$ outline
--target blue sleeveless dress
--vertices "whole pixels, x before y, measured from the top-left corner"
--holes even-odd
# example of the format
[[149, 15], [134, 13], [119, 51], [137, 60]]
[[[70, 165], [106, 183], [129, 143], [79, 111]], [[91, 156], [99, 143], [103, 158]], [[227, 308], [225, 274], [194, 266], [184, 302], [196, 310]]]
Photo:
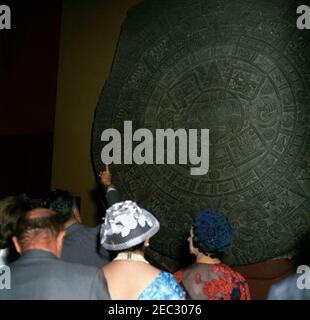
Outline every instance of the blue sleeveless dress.
[[165, 272], [161, 271], [151, 284], [139, 295], [138, 300], [180, 300], [185, 299], [185, 292], [177, 282], [172, 274]]

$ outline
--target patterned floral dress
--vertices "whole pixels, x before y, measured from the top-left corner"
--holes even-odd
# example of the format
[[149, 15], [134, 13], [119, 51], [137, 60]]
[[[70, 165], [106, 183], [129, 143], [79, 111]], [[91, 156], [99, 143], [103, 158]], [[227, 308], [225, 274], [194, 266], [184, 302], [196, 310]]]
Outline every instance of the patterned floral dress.
[[187, 299], [200, 300], [250, 300], [250, 295], [249, 288], [244, 278], [237, 272], [233, 270], [228, 266], [224, 264], [214, 264], [196, 263], [188, 267], [175, 273], [174, 275], [178, 283], [183, 287], [187, 294]]
[[185, 300], [185, 292], [177, 282], [172, 274], [165, 272], [161, 271], [151, 284], [139, 295], [138, 300]]

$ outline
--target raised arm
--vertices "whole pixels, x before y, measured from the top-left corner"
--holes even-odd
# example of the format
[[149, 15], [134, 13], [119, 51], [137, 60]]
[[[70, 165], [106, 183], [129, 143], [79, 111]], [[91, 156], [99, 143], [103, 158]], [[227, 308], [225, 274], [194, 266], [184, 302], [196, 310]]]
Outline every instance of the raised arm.
[[105, 186], [106, 190], [106, 198], [108, 202], [109, 206], [112, 206], [113, 204], [121, 201], [121, 197], [119, 192], [116, 187], [112, 184], [112, 175], [110, 171], [109, 166], [108, 164], [105, 164], [105, 170], [101, 173], [100, 174], [101, 181], [104, 186]]

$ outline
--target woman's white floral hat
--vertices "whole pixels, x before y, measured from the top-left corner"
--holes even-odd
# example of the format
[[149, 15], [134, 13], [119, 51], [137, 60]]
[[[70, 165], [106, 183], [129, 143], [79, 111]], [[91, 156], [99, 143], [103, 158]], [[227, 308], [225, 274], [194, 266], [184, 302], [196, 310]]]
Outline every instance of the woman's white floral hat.
[[106, 250], [119, 251], [128, 249], [143, 242], [157, 233], [160, 227], [159, 221], [148, 211], [139, 207], [135, 202], [127, 200], [129, 201], [120, 202], [113, 205], [106, 211], [106, 215], [103, 223], [101, 226], [100, 239], [101, 237], [101, 244]]

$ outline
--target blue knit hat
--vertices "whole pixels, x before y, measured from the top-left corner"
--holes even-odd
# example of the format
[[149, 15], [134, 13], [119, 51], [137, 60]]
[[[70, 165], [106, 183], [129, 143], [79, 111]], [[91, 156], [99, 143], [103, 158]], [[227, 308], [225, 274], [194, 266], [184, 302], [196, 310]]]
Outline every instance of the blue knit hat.
[[198, 242], [200, 242], [207, 246], [210, 252], [224, 252], [225, 249], [231, 245], [233, 237], [232, 230], [231, 226], [228, 220], [224, 214], [210, 210], [203, 210], [197, 214], [194, 218], [193, 225], [193, 230], [194, 236]]

